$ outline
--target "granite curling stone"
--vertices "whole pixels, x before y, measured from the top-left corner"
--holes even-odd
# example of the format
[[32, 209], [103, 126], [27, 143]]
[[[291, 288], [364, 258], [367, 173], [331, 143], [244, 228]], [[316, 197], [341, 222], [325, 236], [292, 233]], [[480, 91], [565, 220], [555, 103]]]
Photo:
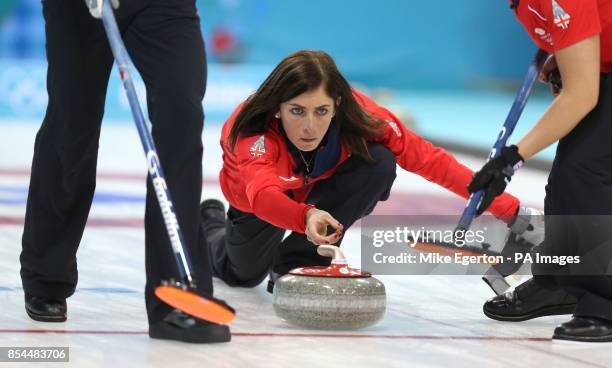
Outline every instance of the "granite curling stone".
[[386, 296], [384, 284], [370, 274], [361, 270], [348, 267], [347, 263], [342, 252], [338, 247], [330, 245], [322, 245], [317, 248], [319, 254], [333, 258], [330, 267], [320, 266], [304, 267], [294, 269], [276, 281], [273, 291], [273, 306], [276, 314], [281, 318], [298, 326], [322, 329], [355, 329], [367, 327], [379, 321], [384, 316], [386, 305]]

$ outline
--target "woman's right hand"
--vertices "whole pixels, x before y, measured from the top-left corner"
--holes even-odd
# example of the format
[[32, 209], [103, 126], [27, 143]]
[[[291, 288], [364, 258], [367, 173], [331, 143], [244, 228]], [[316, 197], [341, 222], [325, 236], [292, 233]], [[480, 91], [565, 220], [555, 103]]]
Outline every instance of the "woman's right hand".
[[[335, 219], [328, 212], [315, 208], [311, 208], [306, 215], [306, 225], [305, 234], [310, 242], [316, 245], [327, 244], [334, 244], [341, 239], [343, 228], [342, 224]], [[336, 230], [332, 235], [327, 235], [327, 227], [330, 226]]]

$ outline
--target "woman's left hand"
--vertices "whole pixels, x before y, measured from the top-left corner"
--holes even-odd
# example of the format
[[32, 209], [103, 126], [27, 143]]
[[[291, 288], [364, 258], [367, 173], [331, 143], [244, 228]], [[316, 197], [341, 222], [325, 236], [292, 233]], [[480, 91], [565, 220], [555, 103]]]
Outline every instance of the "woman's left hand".
[[479, 171], [474, 174], [473, 178], [468, 187], [468, 192], [473, 193], [479, 190], [484, 190], [484, 194], [477, 208], [476, 216], [479, 216], [488, 208], [495, 198], [503, 193], [506, 187], [515, 171], [521, 167], [524, 161], [518, 152], [518, 147], [514, 146], [505, 147], [501, 150], [501, 154], [495, 158], [488, 161]]

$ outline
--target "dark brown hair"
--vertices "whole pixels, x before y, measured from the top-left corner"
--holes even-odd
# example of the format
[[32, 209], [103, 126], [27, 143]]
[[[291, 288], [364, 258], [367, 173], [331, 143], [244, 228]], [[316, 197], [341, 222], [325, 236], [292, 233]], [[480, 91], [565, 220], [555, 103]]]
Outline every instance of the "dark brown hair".
[[332, 58], [326, 52], [318, 51], [303, 50], [292, 54], [281, 61], [253, 95], [248, 100], [241, 109], [236, 118], [229, 135], [229, 145], [232, 150], [239, 136], [251, 136], [263, 133], [268, 129], [274, 115], [280, 108], [281, 103], [285, 102], [303, 93], [314, 90], [323, 84], [327, 94], [336, 102], [340, 96], [340, 104], [336, 108], [336, 112], [334, 118], [340, 132], [341, 141], [348, 146], [351, 152], [369, 161], [373, 161], [368, 149], [367, 141], [376, 137], [382, 133], [382, 120], [374, 118], [361, 108], [353, 96], [350, 85], [340, 72]]

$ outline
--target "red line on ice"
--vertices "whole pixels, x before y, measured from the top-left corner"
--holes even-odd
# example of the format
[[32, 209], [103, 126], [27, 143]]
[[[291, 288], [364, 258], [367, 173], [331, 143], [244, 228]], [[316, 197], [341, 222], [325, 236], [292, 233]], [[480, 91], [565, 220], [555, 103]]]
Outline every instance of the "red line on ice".
[[[343, 334], [321, 333], [285, 333], [263, 332], [233, 332], [231, 336], [238, 337], [305, 337], [328, 338], [345, 338], [368, 339], [400, 339], [423, 340], [468, 340], [501, 341], [529, 341], [544, 342], [551, 341], [551, 338], [537, 337], [515, 337], [493, 336], [457, 336], [429, 335], [387, 335], [365, 334]], [[44, 334], [92, 334], [131, 335], [146, 335], [147, 331], [141, 331], [99, 330], [64, 330], [42, 329], [0, 329], [0, 333], [21, 333]]]

